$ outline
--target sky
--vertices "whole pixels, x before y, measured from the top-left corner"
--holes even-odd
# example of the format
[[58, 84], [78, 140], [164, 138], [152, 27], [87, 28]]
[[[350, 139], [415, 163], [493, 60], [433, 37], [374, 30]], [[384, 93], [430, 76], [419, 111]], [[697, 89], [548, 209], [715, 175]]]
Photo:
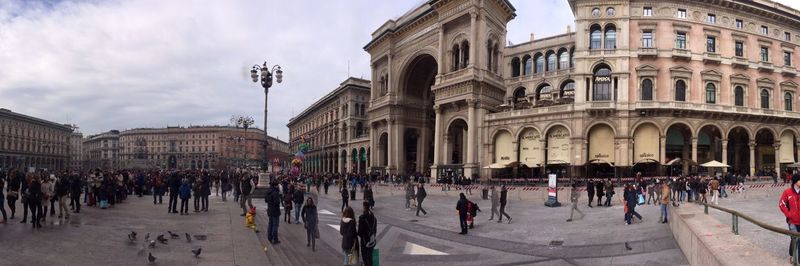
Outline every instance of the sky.
[[[387, 20], [396, 18], [426, 0], [292, 0], [247, 1], [131, 0], [44, 1], [0, 0], [0, 107], [59, 123], [76, 124], [85, 135], [132, 128], [201, 125], [227, 125], [233, 115], [252, 116], [258, 128], [263, 128], [264, 93], [262, 87], [250, 80], [249, 71], [254, 64], [280, 65], [283, 70], [283, 83], [274, 83], [269, 93], [269, 134], [287, 141], [289, 119], [335, 88], [349, 76], [370, 78], [369, 55], [362, 48], [371, 40], [371, 33]], [[564, 33], [567, 25], [574, 25], [573, 17], [566, 0], [510, 0], [517, 10], [517, 17], [508, 24], [508, 40], [514, 43], [528, 41], [532, 32], [538, 38]], [[800, 8], [799, 0], [779, 0], [784, 3]]]

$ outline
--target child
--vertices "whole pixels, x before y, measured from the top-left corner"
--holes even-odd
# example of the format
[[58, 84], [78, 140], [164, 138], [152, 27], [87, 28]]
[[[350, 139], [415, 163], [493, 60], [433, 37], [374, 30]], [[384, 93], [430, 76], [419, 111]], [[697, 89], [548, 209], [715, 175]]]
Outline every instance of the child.
[[183, 177], [181, 186], [180, 186], [178, 194], [179, 194], [181, 201], [180, 211], [180, 215], [188, 215], [188, 201], [191, 197], [191, 190], [188, 179]]
[[259, 233], [259, 229], [258, 231], [257, 228], [255, 221], [256, 209], [255, 207], [251, 207], [247, 213], [245, 219], [245, 223], [248, 228], [252, 229], [255, 233]]

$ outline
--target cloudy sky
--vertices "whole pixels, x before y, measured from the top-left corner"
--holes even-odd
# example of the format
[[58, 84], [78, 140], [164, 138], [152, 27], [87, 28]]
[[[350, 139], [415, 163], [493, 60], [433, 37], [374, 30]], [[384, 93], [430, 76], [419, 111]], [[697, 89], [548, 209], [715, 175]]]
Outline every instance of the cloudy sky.
[[[286, 124], [290, 118], [337, 86], [348, 75], [369, 78], [369, 55], [361, 49], [370, 39], [370, 34], [389, 18], [396, 18], [425, 0], [342, 0], [332, 1], [310, 0], [229, 1], [149, 0], [42, 1], [0, 0], [0, 107], [61, 123], [77, 124], [84, 134], [93, 134], [112, 129], [198, 125], [227, 124], [232, 115], [249, 115], [263, 128], [264, 89], [249, 80], [249, 68], [268, 59], [268, 65], [280, 64], [284, 71], [284, 82], [273, 86], [270, 92], [269, 133], [286, 141], [288, 134]], [[517, 18], [510, 23], [508, 40], [517, 43], [528, 40], [531, 32], [540, 37], [561, 33], [574, 21], [566, 0], [511, 0], [517, 9]], [[798, 0], [780, 0], [798, 6]]]

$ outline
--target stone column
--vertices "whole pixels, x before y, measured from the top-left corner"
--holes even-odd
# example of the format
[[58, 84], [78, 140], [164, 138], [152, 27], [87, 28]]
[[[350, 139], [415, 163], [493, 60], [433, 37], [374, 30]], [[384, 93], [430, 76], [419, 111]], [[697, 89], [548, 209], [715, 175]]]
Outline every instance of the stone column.
[[474, 99], [467, 99], [468, 109], [468, 119], [467, 136], [467, 140], [464, 145], [467, 149], [467, 157], [466, 164], [470, 166], [474, 165], [476, 158], [476, 149], [478, 141], [476, 138], [477, 125], [478, 123], [476, 117], [475, 111], [478, 100]]
[[478, 36], [477, 27], [477, 12], [470, 12], [471, 21], [470, 28], [471, 35], [470, 38], [470, 44], [468, 53], [470, 58], [469, 59], [469, 63], [467, 67], [474, 66], [477, 60], [475, 51], [476, 51], [478, 45], [477, 40], [477, 34]]
[[396, 125], [396, 145], [397, 145], [396, 149], [398, 152], [396, 161], [397, 173], [404, 173], [406, 164], [405, 151], [405, 145], [404, 141], [406, 125], [401, 122]]
[[[728, 164], [727, 152], [728, 140], [726, 139], [722, 139], [722, 163], [724, 164]], [[725, 173], [728, 171], [728, 168], [723, 168], [722, 170], [724, 174]]]
[[[440, 76], [445, 73], [446, 67], [448, 60], [445, 59], [445, 45], [444, 41], [445, 37], [444, 33], [444, 29], [443, 25], [439, 24], [438, 41], [439, 48], [437, 52], [438, 52], [438, 59], [439, 61], [437, 65], [438, 69], [437, 73], [437, 77]], [[438, 79], [436, 83], [439, 83]]]
[[666, 138], [667, 137], [663, 136], [661, 137], [660, 138], [660, 157], [661, 164], [664, 164], [668, 162], [666, 159]]
[[755, 175], [755, 149], [756, 145], [755, 141], [752, 141], [748, 143], [749, 149], [749, 154], [750, 164], [749, 162], [750, 168], [750, 174], [751, 176]]
[[696, 137], [692, 137], [691, 140], [691, 159], [696, 163], [698, 162], [697, 153], [698, 138]]
[[397, 138], [396, 133], [394, 130], [396, 121], [395, 118], [390, 118], [387, 125], [388, 142], [387, 153], [387, 172], [390, 174], [394, 173], [393, 169], [396, 169], [396, 162], [397, 152], [395, 143]]
[[773, 145], [774, 149], [775, 164], [774, 169], [775, 172], [778, 177], [778, 179], [781, 179], [780, 162], [780, 148], [782, 144], [778, 141]]
[[442, 161], [440, 157], [441, 155], [442, 137], [441, 120], [441, 113], [442, 109], [439, 105], [435, 105], [434, 108], [435, 112], [434, 135], [434, 147], [433, 164], [436, 168]]

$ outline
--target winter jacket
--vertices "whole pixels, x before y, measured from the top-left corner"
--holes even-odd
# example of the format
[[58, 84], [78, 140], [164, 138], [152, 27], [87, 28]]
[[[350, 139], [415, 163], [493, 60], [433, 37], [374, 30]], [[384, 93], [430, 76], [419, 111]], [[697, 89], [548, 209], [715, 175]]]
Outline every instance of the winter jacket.
[[580, 194], [577, 188], [578, 187], [573, 187], [571, 191], [570, 199], [572, 203], [577, 203], [580, 196]]
[[794, 188], [794, 184], [788, 188], [784, 190], [779, 201], [779, 207], [782, 212], [786, 218], [788, 224], [800, 225], [800, 194], [797, 193]]
[[503, 205], [507, 203], [507, 189], [501, 189], [500, 196], [500, 201], [501, 205]]
[[308, 230], [312, 229], [317, 230], [318, 222], [318, 216], [317, 207], [312, 205], [313, 206], [309, 206], [307, 205], [302, 207], [301, 212], [301, 216], [307, 230]]
[[342, 198], [344, 201], [348, 201], [349, 197], [349, 193], [347, 188], [345, 186], [343, 189], [342, 187], [341, 194]]
[[603, 190], [604, 186], [603, 182], [597, 182], [595, 186], [596, 186], [596, 195], [600, 197], [604, 196], [605, 195]]
[[356, 221], [351, 218], [343, 218], [340, 223], [340, 234], [342, 235], [342, 239], [341, 248], [347, 251], [351, 250], [356, 243], [357, 236]]
[[426, 197], [427, 195], [426, 191], [424, 187], [420, 186], [419, 188], [418, 186], [416, 197], [417, 195], [417, 201], [419, 202], [423, 201]]
[[372, 212], [367, 212], [359, 216], [358, 223], [358, 228], [357, 233], [359, 237], [362, 248], [370, 248], [375, 246], [368, 246], [371, 236], [377, 234], [377, 220]]
[[466, 198], [462, 198], [457, 202], [456, 209], [460, 215], [466, 215], [468, 212], [468, 208], [467, 203], [468, 205], [468, 201]]
[[303, 204], [304, 198], [304, 194], [301, 190], [297, 189], [296, 189], [293, 194], [292, 196], [293, 200], [296, 205], [300, 205]]
[[595, 187], [593, 183], [594, 182], [589, 181], [586, 186], [587, 194], [592, 195], [596, 194], [595, 193]]
[[183, 182], [179, 189], [179, 195], [182, 200], [188, 200], [190, 197], [191, 199], [191, 190], [190, 186], [188, 182]]
[[277, 186], [272, 186], [267, 192], [265, 197], [265, 201], [267, 204], [268, 209], [267, 210], [267, 215], [270, 217], [277, 217], [281, 214], [280, 210], [281, 198], [280, 192], [278, 190]]
[[663, 183], [661, 187], [661, 204], [669, 204], [670, 202], [670, 196], [671, 190], [669, 185], [666, 184], [668, 183]]
[[40, 182], [35, 180], [32, 180], [29, 185], [27, 189], [28, 189], [28, 197], [27, 199], [29, 203], [37, 203], [41, 202], [42, 196], [42, 186]]

